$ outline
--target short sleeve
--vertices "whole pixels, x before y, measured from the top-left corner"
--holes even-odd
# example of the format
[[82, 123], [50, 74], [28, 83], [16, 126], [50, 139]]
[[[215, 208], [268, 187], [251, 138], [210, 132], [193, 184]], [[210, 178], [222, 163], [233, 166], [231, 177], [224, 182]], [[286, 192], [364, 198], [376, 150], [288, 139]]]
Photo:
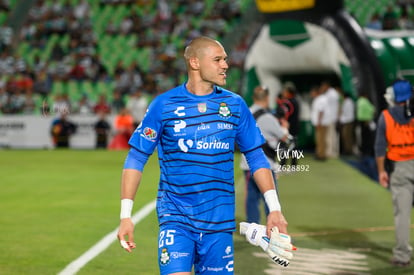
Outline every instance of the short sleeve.
[[140, 151], [150, 155], [155, 149], [159, 141], [161, 134], [163, 130], [162, 115], [162, 102], [156, 97], [149, 106], [147, 111], [140, 125], [136, 129], [132, 135], [129, 141], [129, 145]]

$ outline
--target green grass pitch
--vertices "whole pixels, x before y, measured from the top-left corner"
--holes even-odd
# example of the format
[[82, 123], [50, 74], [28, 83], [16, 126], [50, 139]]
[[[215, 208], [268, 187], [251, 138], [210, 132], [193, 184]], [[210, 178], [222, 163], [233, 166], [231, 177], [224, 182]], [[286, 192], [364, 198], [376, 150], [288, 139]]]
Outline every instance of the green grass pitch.
[[[121, 171], [127, 151], [49, 150], [1, 150], [0, 155], [0, 274], [57, 274], [119, 225], [119, 191]], [[309, 171], [288, 174], [279, 176], [279, 188], [284, 213], [289, 223], [289, 231], [298, 250], [297, 255], [288, 268], [280, 269], [271, 264], [257, 248], [252, 246], [236, 233], [235, 238], [235, 274], [306, 274], [338, 274], [414, 274], [414, 268], [391, 268], [388, 262], [394, 242], [393, 220], [390, 193], [340, 160], [330, 160], [326, 162], [316, 162], [306, 154], [300, 163], [309, 165]], [[116, 242], [81, 269], [77, 274], [158, 274], [158, 261], [156, 253], [158, 225], [154, 211], [135, 227], [135, 240], [138, 246], [132, 254], [125, 253]], [[134, 207], [135, 212], [155, 198], [159, 172], [157, 160], [155, 154], [150, 159], [144, 171], [144, 175]], [[236, 169], [237, 221], [244, 221], [244, 180], [238, 166], [239, 154], [236, 154], [235, 165]], [[347, 263], [343, 256], [332, 258], [335, 253], [349, 253], [350, 258]], [[346, 264], [355, 268], [347, 270]]]

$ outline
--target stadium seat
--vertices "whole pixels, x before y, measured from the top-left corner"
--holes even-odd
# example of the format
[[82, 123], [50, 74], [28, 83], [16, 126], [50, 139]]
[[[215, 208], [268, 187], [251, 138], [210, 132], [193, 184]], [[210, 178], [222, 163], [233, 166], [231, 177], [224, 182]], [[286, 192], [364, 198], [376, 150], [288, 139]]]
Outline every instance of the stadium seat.
[[395, 11], [398, 12], [397, 8], [394, 1], [390, 0], [344, 0], [344, 4], [346, 8], [350, 13], [354, 15], [356, 19], [361, 26], [365, 26], [375, 12], [382, 14], [385, 10], [388, 5], [393, 4], [395, 7]]
[[91, 99], [95, 97], [95, 91], [94, 84], [89, 80], [84, 80], [80, 82], [79, 83], [80, 93], [83, 95], [87, 95], [89, 99]]
[[51, 88], [51, 95], [61, 94], [62, 93], [66, 93], [66, 85], [61, 81], [54, 81]]
[[81, 98], [82, 94], [77, 81], [73, 80], [69, 80], [66, 84], [66, 91], [71, 101], [76, 102]]

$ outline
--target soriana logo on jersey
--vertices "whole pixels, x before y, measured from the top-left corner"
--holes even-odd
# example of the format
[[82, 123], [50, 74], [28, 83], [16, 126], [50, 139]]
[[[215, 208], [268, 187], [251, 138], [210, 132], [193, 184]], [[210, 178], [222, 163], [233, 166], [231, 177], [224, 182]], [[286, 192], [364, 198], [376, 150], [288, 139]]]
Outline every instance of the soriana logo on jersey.
[[148, 127], [145, 127], [141, 134], [141, 136], [147, 139], [148, 140], [153, 141], [155, 140], [157, 136], [157, 132], [153, 129]]

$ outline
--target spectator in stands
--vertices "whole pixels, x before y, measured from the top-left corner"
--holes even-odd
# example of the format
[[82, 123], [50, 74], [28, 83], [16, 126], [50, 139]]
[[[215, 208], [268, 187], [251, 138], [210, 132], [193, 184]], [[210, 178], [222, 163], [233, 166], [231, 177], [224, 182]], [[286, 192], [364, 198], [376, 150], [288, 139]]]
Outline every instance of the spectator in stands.
[[121, 21], [119, 26], [120, 34], [126, 35], [130, 34], [131, 31], [133, 26], [133, 22], [131, 18], [129, 16], [125, 16]]
[[89, 100], [86, 94], [83, 94], [81, 98], [80, 98], [78, 102], [74, 103], [73, 108], [72, 108], [74, 113], [84, 115], [89, 115], [94, 113], [93, 106]]
[[85, 68], [81, 63], [81, 61], [80, 56], [77, 56], [75, 60], [75, 63], [71, 69], [69, 73], [69, 78], [76, 80], [85, 80], [87, 77]]
[[77, 20], [82, 20], [89, 16], [90, 14], [91, 9], [88, 1], [86, 0], [80, 0], [78, 4], [74, 7], [73, 13]]
[[9, 96], [7, 92], [6, 93], [5, 84], [4, 82], [0, 82], [0, 113], [3, 112], [4, 112], [3, 109], [5, 107], [9, 100]]
[[27, 89], [24, 96], [24, 103], [22, 109], [22, 113], [27, 114], [33, 114], [35, 113], [36, 105], [32, 89]]
[[36, 0], [34, 4], [30, 9], [28, 15], [30, 21], [34, 22], [39, 21], [43, 21], [45, 18], [46, 20], [47, 15], [49, 12], [49, 8], [45, 0]]
[[244, 36], [241, 40], [236, 46], [233, 50], [230, 55], [230, 61], [229, 59], [232, 68], [234, 67], [236, 68], [243, 69], [244, 60], [247, 53], [248, 47], [248, 37], [246, 36]]
[[3, 50], [5, 51], [0, 51], [0, 74], [3, 75], [13, 74], [14, 72], [14, 58], [10, 55], [9, 54], [8, 50]]
[[127, 104], [126, 106], [133, 118], [134, 122], [134, 128], [135, 128], [139, 125], [143, 118], [146, 112], [148, 104], [146, 97], [142, 94], [141, 88], [138, 88], [134, 91], [133, 91], [127, 100]]
[[398, 19], [398, 27], [403, 30], [410, 30], [414, 29], [414, 23], [407, 9], [402, 9], [402, 11]]
[[36, 73], [41, 70], [45, 70], [47, 65], [45, 61], [41, 59], [39, 54], [38, 54], [34, 56], [33, 64], [32, 66], [34, 73]]
[[0, 25], [0, 51], [2, 51], [10, 47], [11, 47], [13, 34], [13, 29], [5, 24], [1, 24], [3, 25]]
[[16, 84], [18, 89], [19, 89], [24, 93], [28, 90], [32, 90], [33, 88], [33, 80], [31, 76], [26, 72], [22, 72], [17, 75]]
[[91, 61], [90, 72], [91, 70], [91, 79], [94, 81], [109, 81], [110, 79], [107, 68], [106, 68], [101, 59], [100, 55], [96, 54], [92, 56]]
[[380, 16], [381, 15], [377, 12], [376, 11], [371, 17], [369, 21], [366, 25], [365, 27], [371, 29], [377, 30], [381, 30], [383, 29], [382, 22]]
[[191, 14], [195, 16], [200, 16], [203, 11], [205, 7], [205, 5], [204, 1], [198, 1], [190, 0], [188, 4], [189, 4], [188, 9]]
[[118, 114], [124, 107], [125, 109], [125, 103], [124, 98], [120, 90], [115, 90], [113, 94], [113, 98], [111, 102], [111, 112], [115, 114]]
[[383, 30], [393, 30], [398, 28], [398, 17], [394, 9], [393, 5], [389, 5], [384, 13], [382, 18], [383, 26]]
[[35, 36], [37, 29], [37, 28], [35, 24], [31, 24], [30, 21], [26, 21], [23, 25], [20, 30], [20, 34], [19, 34], [21, 39], [28, 41], [32, 40]]
[[33, 84], [33, 92], [44, 97], [50, 92], [52, 83], [47, 73], [46, 68], [36, 71]]
[[115, 82], [115, 89], [120, 90], [123, 94], [127, 94], [137, 88], [142, 86], [143, 84], [143, 78], [140, 69], [136, 64], [137, 63], [132, 63], [126, 68], [124, 67], [122, 62], [120, 61], [117, 66], [114, 80]]
[[106, 25], [105, 29], [105, 33], [109, 35], [115, 35], [119, 33], [119, 29], [116, 23], [111, 19], [110, 18]]
[[2, 107], [1, 111], [5, 114], [13, 114], [17, 113], [17, 111], [12, 101], [12, 97], [11, 96], [7, 96], [9, 97], [5, 98], [6, 100], [5, 104]]
[[10, 103], [12, 106], [13, 112], [16, 113], [21, 113], [23, 110], [25, 103], [26, 99], [24, 94], [22, 94], [22, 90], [18, 88], [14, 90], [10, 97]]
[[107, 98], [105, 94], [100, 94], [102, 95], [99, 95], [98, 101], [95, 105], [93, 109], [94, 113], [97, 114], [102, 112], [106, 114], [108, 114], [111, 112], [111, 108], [109, 102], [108, 104]]

